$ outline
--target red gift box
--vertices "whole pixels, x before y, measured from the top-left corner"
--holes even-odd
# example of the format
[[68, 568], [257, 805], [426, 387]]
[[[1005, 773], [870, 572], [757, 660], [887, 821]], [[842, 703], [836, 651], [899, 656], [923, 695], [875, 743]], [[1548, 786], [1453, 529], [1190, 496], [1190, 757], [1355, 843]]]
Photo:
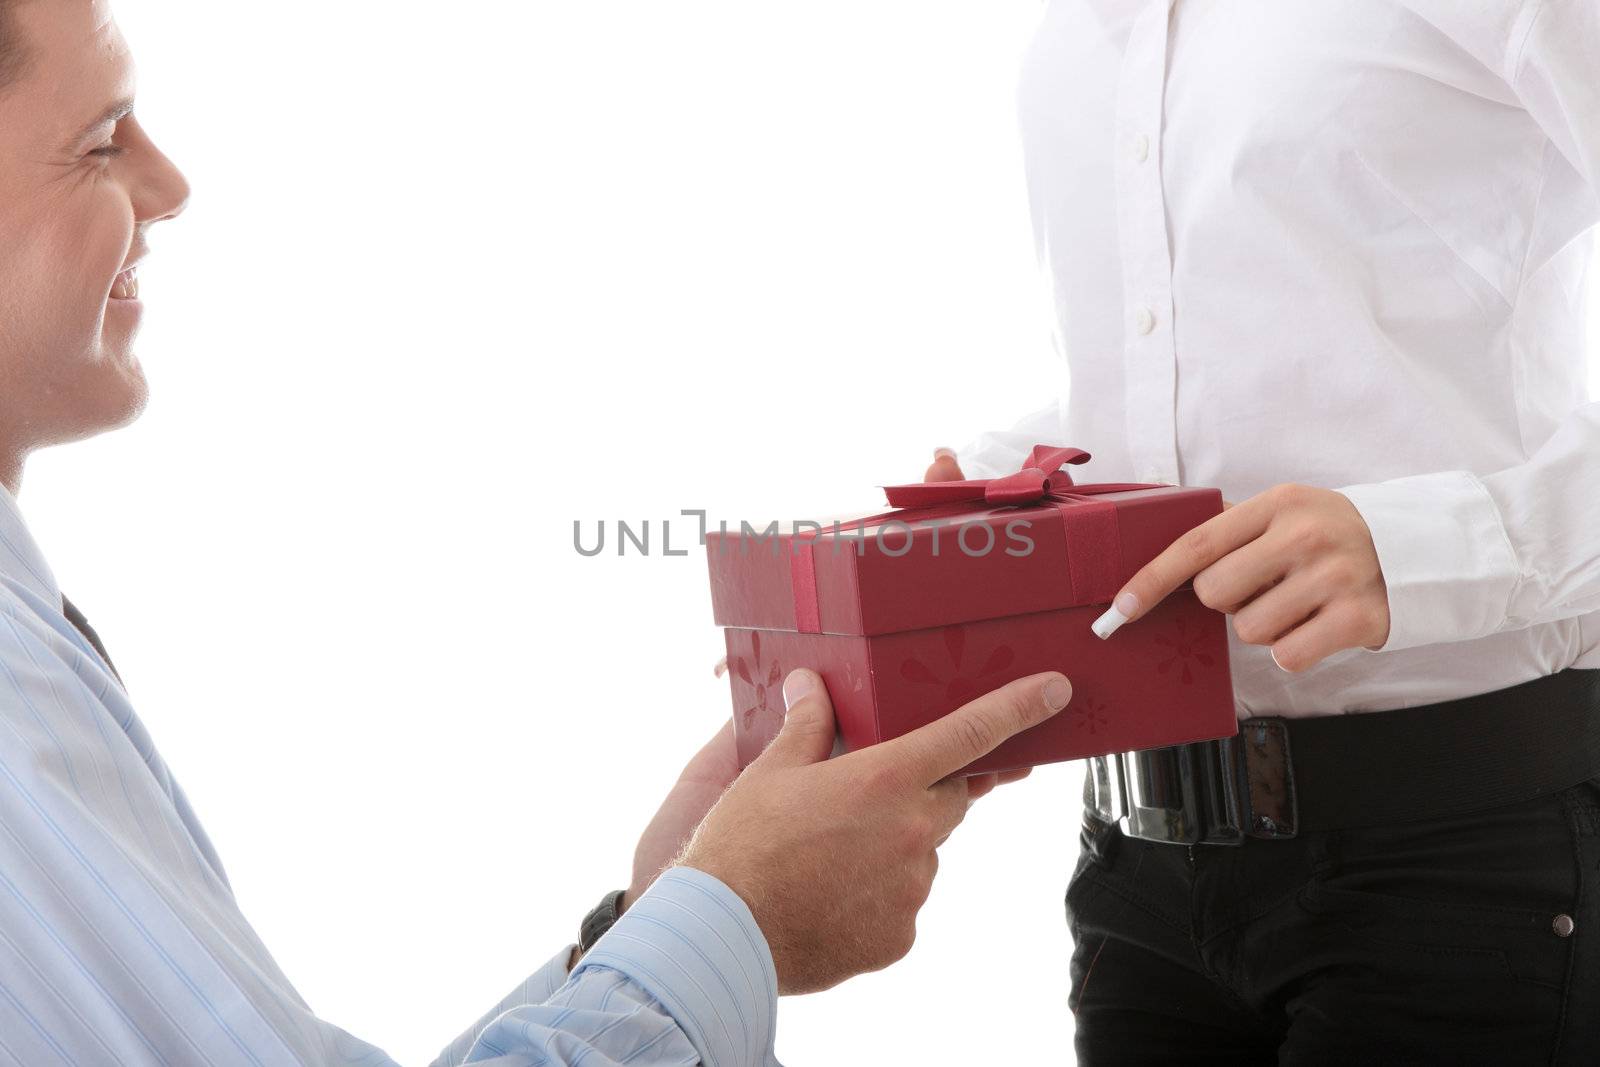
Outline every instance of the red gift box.
[[1202, 605], [1187, 584], [1106, 641], [1094, 635], [1089, 626], [1131, 576], [1189, 529], [1222, 512], [1220, 490], [1124, 483], [1077, 486], [1063, 467], [1090, 458], [1080, 450], [1038, 446], [1021, 472], [1001, 479], [887, 487], [891, 512], [843, 522], [708, 533], [707, 544], [715, 622], [724, 627], [741, 766], [755, 758], [782, 726], [782, 678], [795, 667], [812, 667], [824, 678], [847, 751], [902, 735], [1013, 679], [1048, 670], [1062, 671], [1074, 684], [1070, 706], [1044, 723], [1015, 736], [961, 773], [972, 774], [1234, 735], [1237, 731], [1223, 615]]

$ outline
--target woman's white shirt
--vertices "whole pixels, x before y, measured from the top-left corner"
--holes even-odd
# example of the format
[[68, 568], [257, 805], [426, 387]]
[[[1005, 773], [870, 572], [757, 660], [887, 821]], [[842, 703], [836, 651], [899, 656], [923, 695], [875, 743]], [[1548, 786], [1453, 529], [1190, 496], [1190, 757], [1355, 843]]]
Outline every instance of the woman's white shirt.
[[970, 477], [1013, 471], [1034, 442], [1073, 444], [1095, 454], [1080, 480], [1133, 480], [1219, 487], [1233, 501], [1288, 481], [1342, 490], [1370, 525], [1389, 589], [1392, 632], [1382, 651], [1347, 650], [1296, 676], [1229, 633], [1239, 714], [1309, 715], [1403, 707], [1498, 689], [1571, 666], [1600, 666], [1600, 406], [1587, 397], [1586, 274], [1600, 199], [1600, 4], [1590, 0], [1050, 0], [1024, 69], [1021, 114], [1037, 250], [1055, 296], [1057, 345], [1067, 364], [1061, 398], [1008, 431], [986, 434], [958, 454]]

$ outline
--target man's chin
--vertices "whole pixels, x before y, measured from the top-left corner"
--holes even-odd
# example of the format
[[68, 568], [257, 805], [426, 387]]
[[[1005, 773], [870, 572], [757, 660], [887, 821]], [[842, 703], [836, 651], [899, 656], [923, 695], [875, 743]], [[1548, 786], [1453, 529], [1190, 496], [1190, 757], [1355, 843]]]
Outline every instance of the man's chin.
[[149, 401], [149, 388], [141, 365], [133, 354], [129, 353], [126, 357], [124, 389], [105, 395], [105, 405], [101, 410], [97, 428], [91, 430], [91, 435], [121, 428], [134, 422], [144, 411]]
[[54, 429], [40, 444], [47, 446], [71, 443], [124, 427], [135, 421], [147, 407], [149, 394], [148, 385], [136, 357], [129, 353], [113, 357], [117, 362], [116, 372], [105, 379], [72, 391], [70, 411], [62, 412]]
[[143, 413], [148, 403], [148, 388], [141, 374], [139, 381], [139, 387], [126, 403], [112, 413], [110, 418], [104, 421], [97, 432], [105, 432], [122, 428], [136, 421]]

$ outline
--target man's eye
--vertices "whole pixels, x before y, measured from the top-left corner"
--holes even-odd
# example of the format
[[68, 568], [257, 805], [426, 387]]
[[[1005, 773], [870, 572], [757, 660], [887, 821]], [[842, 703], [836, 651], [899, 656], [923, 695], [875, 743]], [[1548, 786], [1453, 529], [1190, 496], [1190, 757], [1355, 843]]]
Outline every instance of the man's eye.
[[106, 158], [115, 158], [122, 155], [126, 151], [125, 147], [114, 144], [107, 144], [91, 151], [88, 155]]

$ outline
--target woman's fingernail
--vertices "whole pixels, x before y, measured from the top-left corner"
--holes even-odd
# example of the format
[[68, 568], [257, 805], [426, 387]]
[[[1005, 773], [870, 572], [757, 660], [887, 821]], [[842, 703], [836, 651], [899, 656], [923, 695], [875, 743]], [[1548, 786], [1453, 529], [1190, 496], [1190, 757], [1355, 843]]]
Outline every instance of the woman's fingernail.
[[786, 711], [814, 689], [814, 680], [810, 671], [803, 669], [793, 670], [785, 679], [782, 691]]
[[1277, 658], [1275, 647], [1269, 647], [1269, 653], [1274, 663], [1279, 669], [1289, 673], [1287, 668], [1285, 668]]
[[947, 447], [937, 447], [934, 452], [935, 460], [945, 458], [953, 459], [957, 458], [954, 450]]
[[1092, 624], [1092, 631], [1102, 639], [1108, 638], [1119, 628], [1137, 611], [1138, 603], [1137, 597], [1131, 592], [1124, 591], [1115, 598], [1111, 607]]
[[1044, 684], [1043, 693], [1046, 703], [1052, 708], [1057, 711], [1064, 709], [1071, 700], [1072, 690], [1070, 682], [1064, 678], [1053, 678]]

